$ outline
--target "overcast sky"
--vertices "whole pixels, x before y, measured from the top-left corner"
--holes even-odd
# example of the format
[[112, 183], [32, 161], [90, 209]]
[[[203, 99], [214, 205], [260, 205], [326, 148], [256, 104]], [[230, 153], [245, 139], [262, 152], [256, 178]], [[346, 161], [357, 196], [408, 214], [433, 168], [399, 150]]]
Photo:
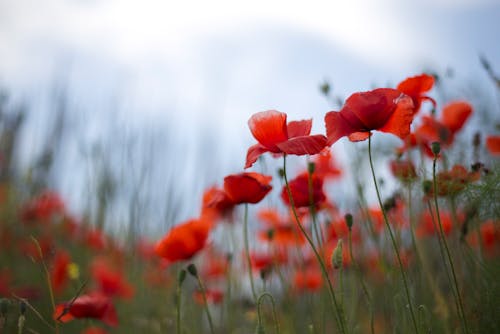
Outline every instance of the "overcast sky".
[[[323, 116], [331, 107], [318, 91], [319, 84], [326, 79], [332, 83], [334, 93], [346, 97], [352, 93], [379, 86], [394, 85], [406, 77], [428, 68], [442, 72], [452, 67], [460, 78], [485, 77], [478, 61], [479, 53], [488, 58], [498, 73], [500, 69], [500, 2], [496, 0], [389, 0], [311, 1], [305, 2], [257, 0], [244, 2], [224, 0], [203, 1], [59, 0], [26, 0], [4, 1], [0, 2], [0, 85], [7, 88], [16, 96], [38, 99], [57, 80], [64, 81], [78, 112], [91, 114], [95, 124], [117, 118], [136, 124], [163, 121], [176, 124], [181, 142], [187, 142], [201, 130], [215, 133], [228, 155], [222, 158], [231, 163], [231, 170], [239, 166], [243, 167], [245, 151], [253, 141], [246, 123], [251, 114], [268, 109], [277, 109], [289, 114], [290, 119], [314, 118], [314, 132], [324, 132]], [[118, 111], [109, 116], [111, 106]]]

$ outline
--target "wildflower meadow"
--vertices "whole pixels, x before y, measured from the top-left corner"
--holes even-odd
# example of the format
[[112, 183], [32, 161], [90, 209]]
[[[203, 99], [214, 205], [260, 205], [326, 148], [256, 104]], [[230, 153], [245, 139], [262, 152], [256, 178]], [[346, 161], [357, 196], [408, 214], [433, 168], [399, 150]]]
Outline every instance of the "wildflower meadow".
[[[331, 110], [324, 110], [323, 119], [313, 119], [305, 110], [302, 119], [290, 119], [284, 110], [256, 111], [248, 116], [248, 131], [255, 140], [246, 147], [246, 156], [237, 157], [242, 167], [221, 179], [213, 179], [201, 198], [188, 197], [198, 205], [188, 220], [173, 221], [157, 235], [128, 235], [113, 232], [104, 215], [91, 216], [71, 211], [65, 198], [52, 188], [43, 174], [29, 175], [15, 167], [16, 118], [2, 110], [0, 139], [0, 333], [173, 333], [177, 334], [220, 333], [500, 333], [500, 128], [469, 126], [479, 113], [473, 103], [464, 99], [436, 99], [437, 76], [425, 73], [410, 75], [393, 87], [375, 87], [369, 91], [354, 92]], [[357, 156], [356, 161], [340, 164], [334, 149], [341, 142]], [[337, 185], [342, 179], [352, 191], [349, 199]], [[326, 99], [334, 100], [329, 84], [320, 87]], [[491, 83], [500, 95], [500, 80], [492, 74]], [[107, 200], [102, 191], [93, 195], [101, 205]], [[323, 129], [315, 134], [313, 123]]]

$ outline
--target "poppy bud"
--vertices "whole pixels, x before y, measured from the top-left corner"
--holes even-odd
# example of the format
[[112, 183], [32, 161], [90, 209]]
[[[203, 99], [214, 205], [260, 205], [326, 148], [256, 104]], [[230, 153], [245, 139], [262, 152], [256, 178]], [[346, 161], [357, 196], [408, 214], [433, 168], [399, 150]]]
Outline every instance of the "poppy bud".
[[278, 171], [278, 175], [280, 179], [283, 179], [285, 175], [284, 170], [283, 168], [279, 168]]
[[343, 243], [342, 239], [339, 239], [337, 244], [332, 254], [331, 260], [332, 264], [335, 269], [339, 269], [342, 266], [343, 262]]
[[424, 180], [422, 184], [423, 188], [423, 191], [425, 195], [429, 195], [431, 192], [433, 188], [433, 184], [432, 181], [428, 180]]
[[21, 315], [24, 315], [26, 311], [26, 303], [23, 301], [21, 301], [20, 306], [20, 311]]
[[309, 174], [313, 174], [315, 170], [315, 163], [313, 162], [308, 162], [308, 172]]
[[267, 238], [270, 240], [273, 240], [275, 234], [275, 230], [273, 229], [269, 229], [266, 234], [267, 234]]
[[473, 137], [473, 146], [475, 147], [479, 147], [481, 143], [481, 136], [479, 132], [476, 132]]
[[178, 284], [181, 285], [184, 281], [186, 277], [186, 271], [185, 269], [181, 269], [181, 270], [178, 274]]
[[347, 226], [349, 230], [351, 230], [353, 223], [353, 218], [352, 214], [348, 213], [349, 214], [346, 214], [344, 218], [345, 218], [345, 221]]
[[436, 156], [440, 153], [440, 148], [441, 150], [440, 143], [438, 142], [433, 142], [431, 145], [431, 149], [433, 154]]
[[328, 82], [324, 82], [320, 87], [321, 92], [326, 96], [328, 96], [330, 91], [330, 87], [331, 88]]
[[188, 265], [187, 270], [193, 277], [197, 277], [198, 275], [196, 266], [192, 263]]

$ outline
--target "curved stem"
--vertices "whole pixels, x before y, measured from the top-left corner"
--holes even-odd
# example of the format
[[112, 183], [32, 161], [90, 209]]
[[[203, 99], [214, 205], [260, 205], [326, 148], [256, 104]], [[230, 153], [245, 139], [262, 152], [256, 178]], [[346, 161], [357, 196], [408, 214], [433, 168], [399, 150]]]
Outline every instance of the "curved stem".
[[177, 287], [177, 294], [176, 317], [177, 322], [176, 323], [176, 332], [177, 334], [181, 334], [181, 284], [182, 283], [178, 282]]
[[258, 318], [259, 324], [263, 325], [262, 324], [261, 309], [262, 299], [267, 296], [270, 300], [272, 305], [272, 310], [275, 326], [275, 332], [278, 334], [280, 333], [280, 328], [275, 308], [275, 302], [273, 297], [270, 293], [266, 292], [263, 292], [259, 297], [257, 301], [257, 308]]
[[257, 295], [255, 289], [253, 277], [251, 260], [249, 250], [248, 229], [248, 205], [249, 204], [245, 203], [244, 216], [244, 244], [247, 261], [249, 276], [252, 294], [253, 295], [254, 303], [257, 299]]
[[206, 313], [208, 320], [210, 328], [210, 330], [212, 334], [215, 334], [212, 318], [210, 313], [209, 308], [208, 302], [206, 296], [206, 292], [203, 284], [199, 276], [200, 275], [196, 275], [197, 280], [200, 291], [201, 291], [205, 306]]
[[445, 236], [442, 226], [439, 210], [437, 195], [436, 165], [437, 156], [435, 156], [433, 160], [433, 192], [434, 202], [439, 229], [439, 234], [444, 246], [448, 260], [451, 269], [454, 286], [455, 294], [459, 308], [459, 317], [461, 318], [465, 333], [469, 333], [467, 322], [465, 316], [462, 300], [458, 284], [453, 261], [451, 255]]
[[289, 185], [286, 170], [286, 154], [284, 154], [283, 159], [283, 171], [285, 183], [286, 190], [289, 198], [289, 201], [294, 217], [299, 228], [311, 247], [320, 266], [323, 276], [327, 282], [331, 303], [333, 309], [335, 314], [335, 318], [337, 322], [337, 325], [342, 333], [346, 333], [345, 322], [343, 313], [338, 304], [336, 299], [334, 290], [325, 265], [311, 238], [307, 233], [301, 223], [296, 210], [292, 194]]
[[368, 138], [368, 147], [369, 161], [376, 192], [379, 204], [382, 211], [385, 224], [389, 232], [390, 237], [394, 250], [396, 254], [401, 274], [408, 303], [415, 332], [418, 333], [418, 327], [410, 295], [406, 276], [401, 259], [396, 241], [388, 220], [386, 212], [382, 203], [380, 194], [377, 182], [373, 165], [371, 150], [371, 134]]

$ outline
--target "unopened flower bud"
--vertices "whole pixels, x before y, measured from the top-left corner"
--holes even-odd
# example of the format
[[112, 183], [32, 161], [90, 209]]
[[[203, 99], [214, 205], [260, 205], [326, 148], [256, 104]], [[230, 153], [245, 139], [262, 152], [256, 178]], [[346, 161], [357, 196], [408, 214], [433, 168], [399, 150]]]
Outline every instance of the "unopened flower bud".
[[343, 264], [343, 243], [342, 239], [339, 239], [335, 248], [332, 254], [332, 256], [331, 260], [332, 264], [335, 269], [339, 269]]
[[326, 96], [328, 96], [330, 92], [330, 86], [328, 82], [323, 82], [325, 83], [321, 84], [320, 89], [322, 93]]
[[349, 214], [346, 214], [344, 218], [345, 218], [345, 221], [347, 226], [349, 230], [351, 230], [353, 223], [353, 218], [352, 214], [348, 213]]
[[423, 191], [425, 195], [429, 195], [431, 192], [433, 188], [433, 184], [431, 180], [426, 180], [422, 182], [423, 190]]
[[283, 168], [279, 168], [278, 171], [278, 175], [280, 179], [283, 179], [285, 174], [284, 171], [284, 169]]
[[20, 304], [20, 311], [21, 315], [24, 315], [26, 311], [26, 303], [23, 301], [21, 301]]
[[441, 147], [439, 142], [433, 142], [431, 145], [431, 149], [434, 155], [436, 156], [440, 153]]
[[182, 285], [186, 277], [186, 271], [185, 269], [181, 269], [181, 270], [178, 274], [178, 284], [181, 285]]
[[195, 265], [191, 263], [191, 264], [188, 265], [187, 270], [192, 276], [196, 277], [198, 276], [197, 269]]
[[315, 170], [315, 163], [313, 162], [308, 162], [308, 167], [307, 165], [308, 172], [309, 174], [313, 174]]

